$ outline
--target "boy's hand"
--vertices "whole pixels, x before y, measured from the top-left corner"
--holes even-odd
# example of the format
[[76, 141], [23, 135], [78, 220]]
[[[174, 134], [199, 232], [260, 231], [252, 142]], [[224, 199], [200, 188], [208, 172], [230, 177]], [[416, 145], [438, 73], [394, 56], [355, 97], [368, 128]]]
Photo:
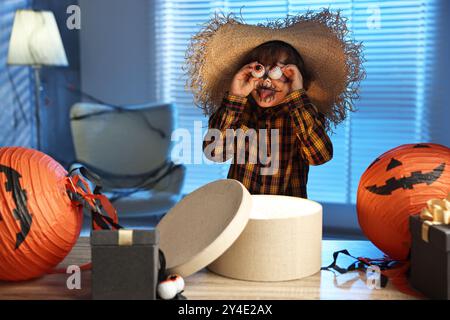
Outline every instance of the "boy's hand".
[[237, 72], [233, 78], [230, 88], [229, 93], [236, 96], [247, 97], [255, 87], [256, 83], [261, 79], [252, 77], [251, 73], [253, 69], [258, 63], [256, 61], [243, 66], [238, 72]]
[[283, 73], [289, 81], [290, 87], [290, 93], [296, 90], [304, 89], [303, 88], [303, 77], [297, 66], [293, 64], [289, 64], [281, 68]]

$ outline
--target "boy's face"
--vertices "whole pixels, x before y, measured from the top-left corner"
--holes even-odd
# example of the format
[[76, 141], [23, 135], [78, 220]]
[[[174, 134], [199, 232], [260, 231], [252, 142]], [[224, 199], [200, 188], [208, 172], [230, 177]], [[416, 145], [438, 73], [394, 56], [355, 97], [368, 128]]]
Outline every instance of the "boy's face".
[[[255, 89], [250, 93], [254, 99], [260, 107], [266, 108], [275, 106], [281, 103], [289, 93], [289, 88], [290, 88], [288, 80], [284, 74], [281, 78], [276, 80], [270, 78], [266, 75], [260, 79], [256, 85], [256, 89]], [[286, 57], [282, 55], [278, 60], [277, 64], [273, 66], [264, 65], [267, 71], [276, 66], [282, 68], [287, 64], [285, 63]]]

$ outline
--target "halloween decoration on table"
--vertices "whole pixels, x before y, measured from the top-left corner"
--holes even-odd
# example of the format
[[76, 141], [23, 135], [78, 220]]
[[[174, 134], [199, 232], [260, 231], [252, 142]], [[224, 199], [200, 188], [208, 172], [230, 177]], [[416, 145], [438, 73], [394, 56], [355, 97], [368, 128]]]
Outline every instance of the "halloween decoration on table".
[[186, 298], [183, 294], [185, 285], [184, 279], [180, 275], [176, 274], [168, 274], [168, 270], [166, 268], [166, 259], [165, 255], [162, 250], [159, 250], [159, 267], [158, 278], [157, 295], [159, 299], [166, 300], [186, 300]]
[[412, 286], [430, 298], [437, 299], [450, 299], [450, 270], [448, 266], [450, 265], [450, 192], [446, 199], [432, 199], [427, 201], [427, 205], [419, 215], [410, 216], [410, 230], [412, 235], [410, 276]]
[[50, 157], [36, 150], [19, 147], [2, 147], [0, 151], [0, 280], [13, 281], [27, 280], [41, 276], [53, 270], [65, 257], [71, 250], [79, 236], [82, 223], [82, 207], [87, 207], [91, 210], [94, 229], [115, 228], [117, 224], [117, 216], [115, 210], [109, 203], [106, 197], [91, 191], [85, 179], [81, 175], [68, 173], [62, 166]]
[[[410, 254], [412, 259], [417, 247], [418, 221], [417, 215], [428, 205], [429, 208], [447, 202], [443, 201], [428, 201], [434, 197], [445, 197], [450, 191], [450, 149], [441, 145], [429, 143], [403, 145], [386, 152], [374, 160], [362, 175], [359, 185], [357, 197], [357, 207], [359, 223], [364, 233], [386, 256], [377, 259], [352, 256], [346, 249], [335, 252], [333, 256], [334, 260], [330, 265], [322, 268], [322, 270], [332, 270], [342, 273], [354, 270], [366, 270], [373, 265], [379, 267], [381, 272], [381, 283], [383, 288], [389, 280], [401, 292], [421, 298], [421, 294], [411, 287], [406, 274], [410, 271]], [[347, 255], [356, 260], [349, 266], [344, 268], [337, 265], [338, 255]], [[440, 270], [443, 264], [439, 265], [438, 259], [421, 259], [422, 265], [433, 266]], [[439, 209], [434, 213], [428, 213], [428, 209], [422, 212], [422, 216], [426, 219], [437, 216], [444, 217], [443, 210]], [[409, 225], [411, 219], [411, 232], [413, 236], [413, 245], [411, 250], [411, 237]], [[414, 261], [412, 260], [411, 274], [414, 279]], [[443, 280], [442, 271], [438, 279]], [[449, 257], [447, 251], [443, 257]]]
[[[296, 197], [269, 195], [251, 195], [239, 181], [231, 179], [215, 181], [201, 187], [186, 196], [166, 214], [157, 226], [161, 236], [160, 247], [167, 256], [167, 272], [178, 274], [183, 277], [187, 277], [205, 267], [222, 276], [246, 280], [269, 281], [277, 281], [298, 279], [315, 273], [320, 270], [322, 230], [322, 206], [312, 201]], [[169, 285], [164, 283], [162, 290]]]
[[[426, 205], [428, 200], [435, 197], [445, 197], [450, 190], [450, 149], [441, 145], [429, 143], [403, 145], [386, 152], [373, 161], [363, 174], [359, 184], [357, 196], [357, 210], [359, 223], [363, 232], [386, 256], [380, 259], [359, 258], [351, 268], [360, 267], [365, 268], [372, 265], [380, 266], [382, 277], [390, 280], [396, 288], [405, 293], [416, 296], [421, 295], [411, 287], [406, 276], [410, 266], [409, 257], [411, 246], [411, 238], [408, 221], [411, 216], [419, 213]], [[337, 270], [334, 266], [330, 267]]]
[[164, 300], [169, 300], [174, 299], [177, 295], [181, 295], [184, 289], [184, 285], [185, 285], [183, 278], [179, 275], [173, 274], [174, 275], [169, 275], [166, 279], [160, 282], [157, 289], [159, 297]]
[[168, 276], [167, 279], [168, 280], [172, 281], [175, 285], [177, 289], [177, 293], [179, 293], [183, 291], [185, 287], [185, 283], [183, 278], [179, 275], [175, 274], [172, 274]]
[[418, 213], [425, 207], [428, 200], [435, 198], [444, 198], [450, 191], [450, 149], [442, 145], [427, 143], [402, 145], [385, 153], [376, 159], [363, 174], [360, 181], [357, 196], [357, 209], [359, 223], [365, 235], [381, 250], [392, 259], [399, 260], [406, 260], [409, 254], [411, 239], [408, 221], [410, 216]]
[[[187, 87], [192, 90], [196, 103], [203, 109], [205, 114], [212, 115], [219, 107], [225, 93], [230, 86], [233, 76], [243, 65], [242, 59], [253, 49], [267, 41], [276, 40], [286, 42], [292, 46], [300, 53], [311, 75], [312, 80], [307, 91], [312, 103], [326, 116], [326, 124], [327, 128], [332, 124], [338, 124], [346, 118], [347, 112], [353, 110], [353, 101], [358, 98], [359, 83], [365, 76], [363, 65], [362, 45], [352, 39], [346, 24], [346, 19], [341, 16], [340, 11], [334, 12], [327, 9], [318, 12], [308, 11], [304, 14], [290, 15], [283, 19], [255, 25], [246, 24], [242, 19], [232, 14], [227, 15], [217, 14], [209, 21], [199, 33], [193, 36], [186, 54]], [[258, 78], [264, 76], [266, 71], [263, 66], [259, 64], [258, 70], [253, 70], [253, 76]], [[281, 77], [281, 70], [275, 69], [269, 75], [273, 79]]]
[[177, 287], [175, 283], [173, 281], [169, 280], [165, 280], [159, 283], [157, 288], [158, 296], [163, 300], [170, 300], [174, 298], [176, 296], [177, 292]]

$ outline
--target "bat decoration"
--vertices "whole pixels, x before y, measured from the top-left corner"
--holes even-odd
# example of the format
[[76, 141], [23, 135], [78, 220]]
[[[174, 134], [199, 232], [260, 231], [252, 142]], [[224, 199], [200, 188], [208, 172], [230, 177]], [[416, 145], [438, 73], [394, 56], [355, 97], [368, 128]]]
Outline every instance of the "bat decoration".
[[11, 192], [13, 199], [15, 203], [16, 207], [13, 211], [14, 218], [20, 222], [20, 226], [21, 230], [16, 235], [16, 240], [15, 249], [18, 249], [21, 244], [23, 243], [29, 232], [31, 227], [32, 221], [32, 216], [28, 209], [27, 204], [27, 197], [26, 190], [22, 189], [20, 182], [21, 175], [18, 172], [11, 168], [0, 164], [0, 173], [4, 173], [6, 175], [7, 179], [5, 186], [7, 192]]
[[415, 172], [412, 172], [410, 176], [406, 176], [399, 179], [393, 178], [387, 180], [385, 185], [379, 187], [375, 185], [367, 186], [366, 189], [371, 192], [380, 195], [391, 195], [393, 191], [400, 189], [404, 189], [405, 190], [409, 189], [413, 189], [416, 184], [427, 183], [425, 184], [430, 185], [438, 179], [442, 174], [445, 168], [446, 163], [442, 163], [437, 167], [430, 172], [426, 173], [423, 173], [419, 171]]

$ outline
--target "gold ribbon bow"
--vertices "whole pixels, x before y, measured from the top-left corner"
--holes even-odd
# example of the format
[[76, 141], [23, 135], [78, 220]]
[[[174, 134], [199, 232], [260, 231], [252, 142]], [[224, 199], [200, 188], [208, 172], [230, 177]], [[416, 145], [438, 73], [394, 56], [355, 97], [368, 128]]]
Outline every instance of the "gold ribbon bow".
[[422, 225], [422, 238], [425, 242], [429, 242], [429, 227], [433, 225], [441, 225], [443, 224], [450, 225], [450, 192], [446, 199], [434, 199], [427, 201], [427, 207], [423, 209], [420, 214], [420, 218], [424, 221]]

